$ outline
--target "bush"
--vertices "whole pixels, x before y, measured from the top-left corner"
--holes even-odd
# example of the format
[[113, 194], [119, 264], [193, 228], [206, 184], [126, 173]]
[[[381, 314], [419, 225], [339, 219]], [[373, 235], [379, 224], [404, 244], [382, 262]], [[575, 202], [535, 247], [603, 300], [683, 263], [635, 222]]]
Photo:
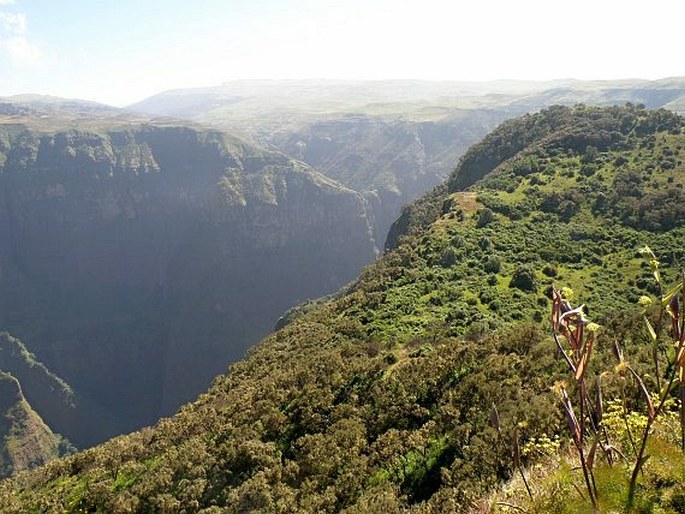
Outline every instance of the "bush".
[[547, 266], [546, 264], [542, 270], [543, 274], [548, 277], [556, 277], [558, 273], [557, 267], [553, 265], [549, 264]]
[[517, 268], [514, 272], [509, 286], [525, 291], [529, 291], [533, 292], [537, 290], [537, 283], [534, 269], [528, 265], [524, 265]]
[[497, 257], [491, 256], [487, 258], [484, 264], [484, 271], [488, 273], [496, 273], [500, 272], [501, 268], [501, 262]]
[[452, 248], [448, 247], [449, 248], [445, 249], [441, 257], [440, 262], [441, 266], [446, 268], [454, 265], [457, 261], [459, 257], [458, 253]]
[[479, 228], [483, 228], [491, 223], [496, 219], [493, 211], [487, 208], [484, 208], [479, 211], [478, 215], [478, 219], [475, 225]]

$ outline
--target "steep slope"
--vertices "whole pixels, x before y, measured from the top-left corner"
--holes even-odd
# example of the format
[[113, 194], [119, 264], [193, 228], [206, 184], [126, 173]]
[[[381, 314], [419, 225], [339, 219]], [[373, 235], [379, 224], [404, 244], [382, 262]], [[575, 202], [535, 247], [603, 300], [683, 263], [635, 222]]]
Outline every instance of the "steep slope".
[[[519, 425], [523, 444], [543, 435], [559, 434], [564, 421], [552, 385], [567, 374], [545, 325], [550, 306], [544, 290], [549, 282], [572, 286], [579, 298], [591, 306], [590, 316], [605, 327], [598, 334], [596, 362], [607, 362], [614, 339], [622, 342], [638, 371], [650, 357], [649, 335], [640, 331], [642, 313], [634, 301], [654, 290], [652, 273], [636, 250], [647, 242], [662, 258], [662, 273], [666, 282], [674, 281], [685, 261], [683, 203], [685, 140], [683, 119], [666, 112], [629, 108], [554, 108], [500, 127], [479, 149], [501, 157], [464, 157], [451, 179], [452, 184], [471, 162], [488, 163], [469, 191], [449, 191], [443, 186], [407, 210], [402, 227], [396, 229], [395, 249], [367, 268], [353, 285], [332, 300], [300, 310], [282, 330], [270, 336], [193, 403], [151, 428], [110, 442], [0, 485], [0, 510], [15, 513], [38, 507], [44, 511], [191, 512], [465, 512], [484, 492], [512, 475], [511, 440], [502, 440], [488, 422], [492, 402], [496, 400], [505, 435]], [[605, 382], [615, 393], [622, 387], [619, 379], [607, 376]], [[507, 157], [498, 151], [499, 143], [520, 148]], [[638, 390], [627, 387], [629, 399], [639, 398]], [[572, 128], [582, 124], [584, 140]], [[605, 132], [612, 136], [602, 147]]]
[[[123, 424], [88, 423], [91, 434], [64, 429], [64, 434], [81, 448], [114, 434], [150, 423], [196, 396], [227, 363], [242, 356], [246, 348], [268, 332], [279, 315], [294, 304], [338, 289], [375, 257], [375, 245], [364, 198], [284, 155], [259, 149], [222, 132], [173, 124], [142, 123], [119, 113], [84, 122], [65, 109], [64, 119], [35, 116], [36, 106], [29, 114], [5, 117], [0, 128], [0, 326], [21, 339], [45, 366], [68, 382], [86, 403], [99, 406]], [[41, 412], [52, 426], [55, 416]]]
[[352, 116], [309, 124], [299, 129], [271, 135], [267, 142], [285, 153], [308, 163], [326, 175], [354, 190], [361, 192], [367, 199], [374, 214], [374, 232], [376, 240], [383, 241], [401, 207], [442, 181], [457, 159], [470, 145], [508, 116], [508, 113], [485, 110], [455, 111], [446, 119], [419, 121], [380, 116]]
[[10, 374], [0, 371], [0, 477], [4, 477], [42, 465], [51, 460], [63, 455], [68, 446], [61, 438], [53, 433], [31, 407], [24, 397], [19, 382]]

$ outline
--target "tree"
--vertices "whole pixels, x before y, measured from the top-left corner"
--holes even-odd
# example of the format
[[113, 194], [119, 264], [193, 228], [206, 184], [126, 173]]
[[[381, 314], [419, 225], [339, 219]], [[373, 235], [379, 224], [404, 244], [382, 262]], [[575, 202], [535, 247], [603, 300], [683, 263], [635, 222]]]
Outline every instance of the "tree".
[[496, 219], [494, 214], [492, 210], [488, 208], [485, 208], [481, 210], [480, 209], [478, 219], [476, 225], [479, 228], [485, 227], [491, 223]]
[[514, 272], [510, 283], [510, 287], [518, 288], [523, 291], [529, 291], [533, 292], [537, 290], [537, 284], [535, 270], [529, 265], [521, 265]]

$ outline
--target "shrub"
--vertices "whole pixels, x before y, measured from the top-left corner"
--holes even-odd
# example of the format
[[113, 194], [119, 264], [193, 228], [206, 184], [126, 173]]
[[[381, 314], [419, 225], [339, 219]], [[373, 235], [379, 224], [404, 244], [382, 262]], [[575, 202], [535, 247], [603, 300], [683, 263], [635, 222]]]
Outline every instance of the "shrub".
[[549, 264], [543, 267], [542, 272], [545, 276], [550, 277], [556, 277], [558, 273], [557, 267], [553, 265]]
[[524, 291], [529, 291], [533, 292], [537, 290], [537, 283], [534, 269], [529, 265], [521, 265], [514, 272], [509, 286]]
[[484, 264], [484, 271], [488, 273], [496, 273], [500, 272], [501, 268], [501, 262], [496, 256], [491, 256], [487, 258]]
[[479, 211], [478, 215], [478, 219], [475, 225], [479, 228], [483, 228], [496, 220], [495, 216], [492, 210], [487, 208], [484, 208]]

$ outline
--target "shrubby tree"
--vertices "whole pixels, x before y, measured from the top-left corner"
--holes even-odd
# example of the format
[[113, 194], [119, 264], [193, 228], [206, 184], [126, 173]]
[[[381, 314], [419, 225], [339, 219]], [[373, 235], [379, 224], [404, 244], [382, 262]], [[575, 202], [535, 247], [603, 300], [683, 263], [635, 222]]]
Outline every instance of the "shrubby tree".
[[522, 265], [517, 268], [512, 275], [510, 286], [521, 290], [533, 292], [537, 290], [537, 284], [535, 271], [531, 265]]
[[480, 210], [478, 214], [478, 218], [476, 224], [477, 227], [480, 228], [484, 227], [495, 221], [495, 216], [492, 210], [488, 208], [485, 208]]

